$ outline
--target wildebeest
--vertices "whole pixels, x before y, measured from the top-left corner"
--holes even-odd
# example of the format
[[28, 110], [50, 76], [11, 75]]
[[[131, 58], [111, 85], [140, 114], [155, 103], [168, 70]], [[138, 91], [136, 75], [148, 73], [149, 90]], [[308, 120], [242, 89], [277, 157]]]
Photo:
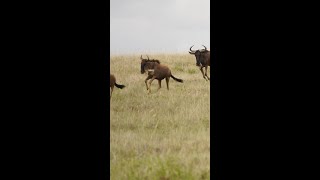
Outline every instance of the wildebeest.
[[[209, 81], [210, 79], [207, 75], [207, 67], [210, 66], [210, 51], [208, 51], [206, 47], [203, 45], [201, 45], [205, 47], [205, 49], [197, 50], [196, 51], [192, 50], [192, 48], [193, 46], [190, 47], [190, 49], [189, 53], [195, 55], [196, 59], [196, 66], [199, 66], [203, 76], [203, 78], [207, 80], [206, 77], [207, 77]], [[203, 71], [203, 67], [205, 67], [205, 74]]]
[[[140, 60], [141, 58], [141, 74], [143, 74], [147, 71], [148, 72], [148, 76], [145, 80], [145, 82], [147, 90], [149, 90], [149, 93], [151, 93], [151, 84], [154, 79], [157, 79], [159, 84], [158, 91], [161, 87], [161, 81], [165, 78], [166, 80], [167, 88], [169, 91], [169, 80], [171, 76], [175, 81], [183, 83], [183, 80], [175, 77], [172, 75], [171, 71], [167, 66], [160, 64], [160, 61], [158, 60], [150, 60], [148, 56], [147, 55], [148, 59], [143, 59], [141, 54]], [[149, 83], [149, 87], [147, 82], [150, 79]]]
[[110, 87], [111, 89], [110, 100], [111, 98], [114, 87], [115, 86], [118, 88], [122, 89], [126, 86], [125, 85], [121, 85], [116, 83], [116, 79], [114, 75], [112, 74], [110, 74]]

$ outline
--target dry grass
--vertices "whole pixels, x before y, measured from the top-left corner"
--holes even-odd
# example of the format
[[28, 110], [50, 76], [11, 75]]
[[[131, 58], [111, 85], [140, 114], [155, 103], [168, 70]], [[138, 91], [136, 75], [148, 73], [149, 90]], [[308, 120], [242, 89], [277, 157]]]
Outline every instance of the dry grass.
[[163, 80], [161, 89], [157, 92], [158, 84], [156, 80], [152, 82], [152, 93], [148, 95], [144, 82], [146, 75], [140, 73], [140, 55], [112, 56], [110, 60], [111, 73], [115, 75], [117, 79], [117, 83], [126, 85], [126, 88], [122, 89], [114, 88], [110, 106], [110, 163], [111, 179], [115, 180], [130, 179], [210, 179], [210, 103], [209, 99], [210, 95], [210, 83], [204, 80], [199, 69], [195, 65], [195, 57], [188, 54], [148, 54], [150, 58], [159, 59], [162, 64], [168, 65], [174, 76], [184, 80], [183, 84], [170, 79], [170, 90], [166, 90], [165, 80]]

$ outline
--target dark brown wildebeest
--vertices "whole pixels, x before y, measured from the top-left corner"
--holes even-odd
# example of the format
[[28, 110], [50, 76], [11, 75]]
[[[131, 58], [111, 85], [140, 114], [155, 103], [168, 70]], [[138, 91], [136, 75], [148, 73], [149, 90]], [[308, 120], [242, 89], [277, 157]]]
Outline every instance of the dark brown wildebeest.
[[[147, 55], [148, 59], [143, 59], [141, 54], [140, 60], [141, 58], [141, 74], [143, 74], [147, 71], [148, 72], [148, 76], [145, 80], [146, 87], [149, 93], [151, 93], [151, 84], [154, 79], [157, 79], [159, 84], [158, 91], [161, 87], [161, 81], [165, 78], [166, 80], [167, 88], [169, 91], [169, 80], [171, 76], [175, 81], [183, 83], [183, 80], [177, 78], [172, 75], [171, 71], [167, 66], [160, 64], [160, 61], [158, 60], [150, 60], [148, 56]], [[149, 87], [147, 82], [150, 78], [151, 79], [149, 82]]]
[[[206, 77], [207, 77], [209, 81], [210, 79], [207, 75], [207, 67], [210, 66], [210, 51], [208, 51], [206, 47], [203, 45], [201, 45], [205, 47], [205, 49], [197, 50], [195, 51], [191, 49], [193, 46], [190, 47], [190, 49], [189, 53], [195, 55], [196, 59], [196, 66], [199, 66], [200, 68], [201, 73], [202, 71], [203, 78], [207, 80]], [[205, 67], [205, 74], [203, 71], [203, 67]]]
[[114, 87], [115, 86], [118, 88], [122, 89], [126, 86], [125, 85], [121, 85], [116, 83], [116, 79], [114, 75], [112, 74], [110, 74], [110, 87], [111, 89], [110, 100], [111, 98]]

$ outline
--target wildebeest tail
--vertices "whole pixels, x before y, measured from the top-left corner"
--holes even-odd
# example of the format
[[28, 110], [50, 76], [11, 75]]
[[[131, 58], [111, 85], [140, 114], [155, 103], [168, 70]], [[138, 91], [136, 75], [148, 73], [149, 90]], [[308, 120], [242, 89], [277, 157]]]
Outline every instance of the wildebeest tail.
[[115, 83], [115, 86], [118, 88], [123, 89], [125, 86], [126, 85], [122, 85]]
[[176, 81], [183, 83], [183, 80], [175, 77], [171, 74], [171, 77]]

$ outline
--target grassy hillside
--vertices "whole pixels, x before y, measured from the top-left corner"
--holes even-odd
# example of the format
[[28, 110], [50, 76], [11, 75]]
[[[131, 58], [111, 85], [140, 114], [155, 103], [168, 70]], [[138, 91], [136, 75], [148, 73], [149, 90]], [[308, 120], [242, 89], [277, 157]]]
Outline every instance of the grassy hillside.
[[[209, 99], [210, 95], [210, 83], [203, 78], [199, 68], [195, 66], [195, 57], [186, 53], [187, 54], [147, 54], [152, 59], [159, 59], [162, 64], [166, 64], [171, 70], [173, 75], [178, 78], [183, 79], [185, 83], [179, 83], [170, 78], [169, 91], [166, 88], [165, 80], [162, 81], [162, 88], [157, 92], [158, 83], [155, 79], [151, 86], [151, 94], [147, 93], [146, 87], [144, 82], [146, 74], [140, 74], [140, 55], [111, 56], [110, 63], [110, 72], [116, 76], [117, 83], [126, 85], [125, 89], [114, 89], [110, 105], [110, 168], [112, 180], [133, 179], [210, 179], [210, 103]], [[208, 74], [210, 77], [210, 72], [208, 69]]]

